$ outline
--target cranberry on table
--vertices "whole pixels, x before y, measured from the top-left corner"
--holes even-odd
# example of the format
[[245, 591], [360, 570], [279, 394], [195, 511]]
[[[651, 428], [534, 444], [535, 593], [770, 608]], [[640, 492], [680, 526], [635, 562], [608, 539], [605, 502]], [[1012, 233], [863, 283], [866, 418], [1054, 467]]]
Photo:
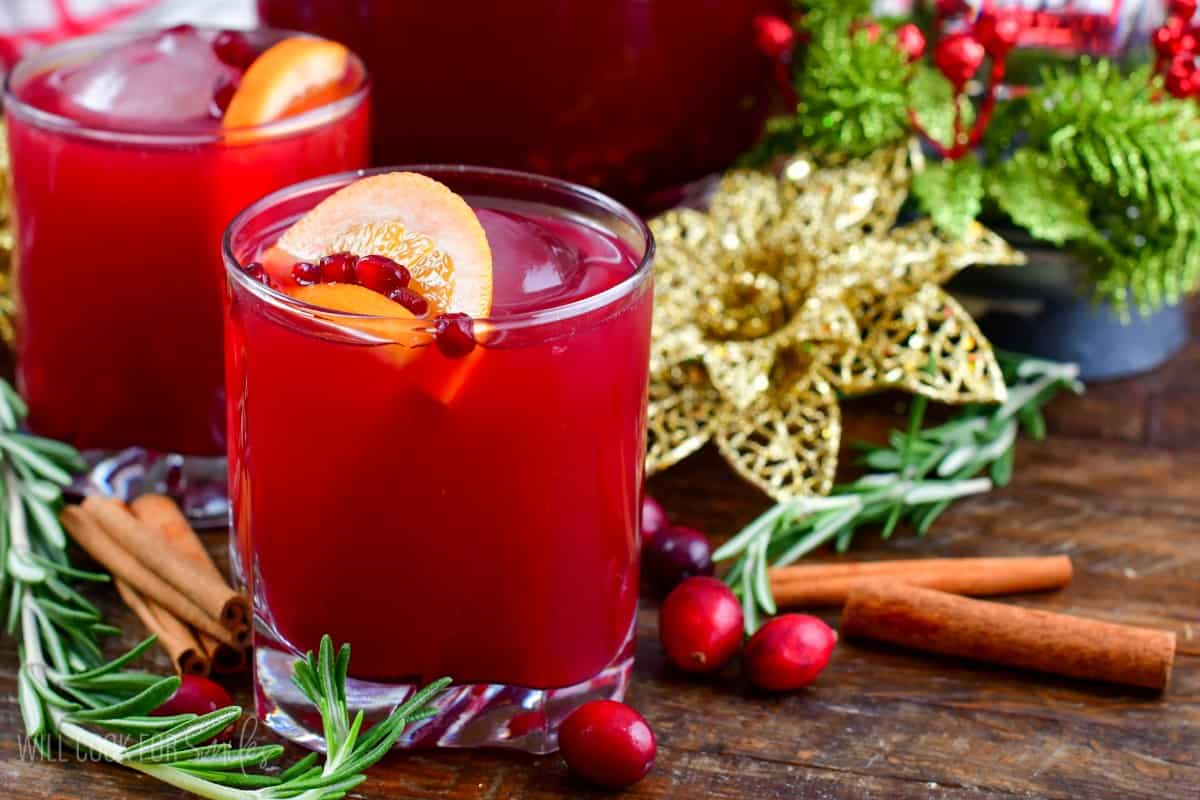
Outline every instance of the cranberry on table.
[[643, 494], [641, 509], [641, 528], [643, 545], [651, 539], [669, 524], [668, 518], [665, 510], [661, 504], [648, 494]]
[[713, 574], [712, 550], [707, 538], [702, 532], [687, 527], [667, 527], [658, 532], [643, 548], [644, 571], [650, 583], [665, 593], [688, 578], [696, 576], [709, 576]]
[[151, 713], [155, 716], [172, 716], [186, 714], [204, 715], [216, 710], [233, 705], [231, 697], [222, 686], [207, 678], [195, 675], [184, 675], [181, 679], [180, 686], [170, 698]]
[[813, 616], [801, 614], [785, 614], [770, 620], [751, 637], [745, 648], [743, 658], [745, 672], [749, 680], [760, 688], [772, 691], [788, 691], [801, 688], [813, 682], [825, 668], [837, 640], [837, 634], [823, 621]]
[[693, 577], [684, 581], [669, 594], [660, 610], [659, 634], [661, 644], [672, 663], [685, 671], [703, 673], [719, 670], [734, 657], [742, 642], [744, 621], [742, 608], [730, 588], [717, 579], [709, 577]]
[[601, 700], [587, 703], [570, 714], [559, 729], [559, 742], [561, 753], [569, 768], [586, 780], [600, 786], [612, 789], [626, 788], [641, 780], [652, 768], [656, 754], [656, 741], [653, 732], [644, 718], [631, 707], [617, 701]]

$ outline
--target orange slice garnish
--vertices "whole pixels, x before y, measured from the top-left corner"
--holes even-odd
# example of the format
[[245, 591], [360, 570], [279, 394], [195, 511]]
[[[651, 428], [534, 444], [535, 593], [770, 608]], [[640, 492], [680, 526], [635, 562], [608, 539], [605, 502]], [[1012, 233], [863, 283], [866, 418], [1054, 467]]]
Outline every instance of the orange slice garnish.
[[492, 256], [484, 229], [466, 201], [439, 182], [417, 173], [394, 172], [359, 179], [326, 198], [286, 231], [275, 245], [295, 261], [314, 261], [333, 252], [349, 252], [359, 256], [384, 255], [405, 266], [412, 276], [411, 287], [422, 294], [430, 304], [429, 317], [448, 312], [466, 313], [477, 320], [490, 314], [492, 301]]
[[333, 311], [376, 317], [380, 319], [353, 320], [351, 327], [387, 340], [400, 343], [424, 341], [428, 337], [416, 332], [410, 321], [418, 319], [402, 306], [371, 290], [352, 284], [319, 284], [295, 288], [288, 293], [305, 303]]
[[255, 59], [247, 70], [224, 115], [222, 124], [227, 129], [248, 127], [269, 123], [337, 99], [345, 93], [344, 80], [351, 60], [347, 47], [333, 41], [304, 37], [292, 37], [278, 42]]

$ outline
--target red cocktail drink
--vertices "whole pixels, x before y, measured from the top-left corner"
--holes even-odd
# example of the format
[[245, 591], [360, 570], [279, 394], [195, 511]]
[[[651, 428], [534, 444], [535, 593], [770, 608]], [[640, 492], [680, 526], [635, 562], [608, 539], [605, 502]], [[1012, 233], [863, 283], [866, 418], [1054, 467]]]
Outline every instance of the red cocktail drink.
[[753, 18], [762, 13], [785, 13], [783, 0], [517, 0], [469, 3], [404, 0], [258, 0], [266, 24], [317, 33], [347, 44], [365, 58], [376, 86], [375, 162], [464, 161], [548, 174], [593, 186], [627, 200], [640, 202], [652, 193], [724, 168], [751, 145], [766, 114], [773, 66], [770, 58], [755, 49]]
[[354, 176], [323, 179], [280, 192], [248, 209], [231, 227], [226, 252], [230, 277], [227, 336], [231, 487], [238, 557], [251, 580], [259, 626], [256, 663], [260, 715], [285, 734], [311, 743], [318, 734], [285, 678], [293, 653], [313, 648], [324, 633], [353, 647], [351, 697], [360, 708], [385, 709], [421, 682], [448, 674], [457, 684], [442, 701], [443, 714], [406, 734], [406, 742], [462, 746], [501, 745], [539, 751], [554, 749], [556, 725], [566, 713], [588, 699], [621, 695], [628, 678], [638, 590], [639, 508], [644, 450], [651, 298], [649, 233], [634, 216], [600, 194], [534, 176], [472, 168], [420, 168], [467, 198], [487, 235], [494, 278], [490, 318], [474, 320], [474, 346], [458, 347], [432, 319], [344, 313], [317, 307], [264, 286], [240, 270], [274, 243], [283, 229]]
[[281, 35], [262, 31], [231, 40], [245, 45], [242, 55], [214, 46], [219, 33], [182, 28], [159, 33], [111, 34], [79, 40], [45, 50], [18, 66], [9, 78], [6, 96], [17, 230], [15, 291], [19, 305], [17, 376], [36, 431], [88, 449], [116, 449], [138, 444], [156, 451], [205, 456], [223, 453], [222, 269], [219, 244], [222, 231], [237, 212], [254, 199], [293, 182], [366, 164], [368, 115], [366, 81], [361, 65], [352, 57], [335, 98], [309, 110], [257, 126], [229, 127], [222, 116], [250, 61]]

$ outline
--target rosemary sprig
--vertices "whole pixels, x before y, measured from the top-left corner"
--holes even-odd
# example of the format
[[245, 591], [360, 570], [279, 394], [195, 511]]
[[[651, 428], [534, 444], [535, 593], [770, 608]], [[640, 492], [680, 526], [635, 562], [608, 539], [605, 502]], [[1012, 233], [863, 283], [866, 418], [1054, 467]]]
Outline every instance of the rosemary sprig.
[[[836, 485], [827, 497], [803, 497], [773, 506], [714, 552], [715, 561], [736, 559], [723, 578], [743, 601], [747, 632], [756, 631], [761, 615], [774, 615], [777, 610], [770, 588], [768, 568], [788, 565], [831, 541], [839, 554], [847, 550], [860, 527], [880, 524], [883, 539], [891, 538], [900, 522], [908, 522], [922, 537], [953, 501], [1007, 484], [1012, 475], [1014, 447], [1019, 427], [1038, 440], [1046, 434], [1041, 407], [1062, 389], [1082, 392], [1077, 366], [1014, 355], [998, 354], [1008, 386], [1008, 397], [1003, 403], [966, 406], [948, 423], [923, 429], [927, 400], [921, 395], [912, 400], [907, 431], [892, 431], [885, 446], [864, 446], [862, 462], [873, 471], [849, 483]], [[991, 477], [980, 476], [986, 469]]]
[[363, 772], [386, 754], [409, 724], [437, 713], [431, 702], [450, 681], [443, 678], [418, 691], [384, 720], [364, 733], [362, 711], [350, 719], [345, 687], [350, 651], [348, 644], [335, 653], [331, 638], [324, 636], [317, 654], [310, 653], [296, 664], [294, 683], [321, 713], [328, 752], [323, 764], [314, 753], [275, 775], [261, 770], [285, 752], [280, 745], [235, 748], [228, 743], [207, 743], [241, 716], [242, 709], [233, 705], [205, 715], [154, 716], [150, 714], [176, 691], [180, 679], [127, 669], [155, 642], [151, 637], [112, 661], [103, 660], [101, 638], [121, 631], [104, 623], [100, 611], [71, 585], [78, 581], [108, 582], [109, 576], [73, 568], [67, 556], [67, 538], [58, 520], [63, 489], [84, 465], [77, 452], [63, 443], [19, 432], [28, 408], [8, 383], [0, 380], [0, 596], [6, 606], [8, 633], [19, 631], [18, 700], [28, 738], [47, 757], [56, 738], [210, 800], [336, 800], [365, 780]]

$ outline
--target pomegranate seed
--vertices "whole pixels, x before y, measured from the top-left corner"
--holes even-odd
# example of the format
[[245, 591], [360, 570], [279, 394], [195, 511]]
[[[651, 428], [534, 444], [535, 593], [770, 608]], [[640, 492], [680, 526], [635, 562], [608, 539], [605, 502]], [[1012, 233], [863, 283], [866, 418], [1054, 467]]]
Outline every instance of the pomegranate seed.
[[322, 270], [320, 266], [316, 264], [308, 262], [297, 262], [292, 268], [292, 277], [295, 282], [301, 286], [309, 286], [320, 282], [322, 277]]
[[222, 78], [219, 82], [214, 92], [212, 101], [213, 109], [213, 116], [218, 117], [222, 117], [227, 110], [239, 86], [238, 82]]
[[665, 511], [661, 504], [648, 494], [644, 494], [641, 509], [641, 528], [643, 548], [658, 533], [668, 526], [669, 522]]
[[656, 741], [652, 730], [640, 714], [625, 704], [610, 700], [599, 700], [584, 704], [569, 715], [559, 730], [559, 744], [564, 760], [573, 771], [590, 782], [611, 789], [621, 789], [632, 785], [642, 779], [652, 768], [656, 754]]
[[407, 285], [409, 278], [408, 270], [391, 259], [380, 255], [368, 255], [359, 258], [355, 266], [355, 276], [358, 283], [364, 287], [381, 294], [387, 295], [393, 290]]
[[693, 577], [684, 581], [669, 594], [661, 607], [659, 629], [660, 641], [670, 661], [685, 671], [703, 673], [719, 670], [733, 658], [742, 642], [744, 620], [741, 606], [729, 587], [717, 579], [709, 577]]
[[217, 34], [212, 43], [213, 51], [219, 60], [230, 66], [243, 71], [248, 68], [258, 55], [242, 32], [226, 30]]
[[164, 32], [165, 34], [176, 35], [190, 35], [195, 34], [197, 30], [195, 26], [191, 24], [183, 23], [167, 28]]
[[664, 594], [686, 579], [695, 576], [709, 576], [713, 574], [713, 564], [711, 558], [711, 548], [705, 535], [699, 531], [684, 527], [668, 527], [660, 531], [644, 546], [643, 553], [646, 573], [651, 583]]
[[358, 259], [351, 253], [341, 252], [328, 255], [320, 259], [319, 266], [321, 273], [321, 280], [326, 283], [355, 283], [355, 265]]
[[256, 261], [248, 264], [242, 267], [243, 272], [253, 279], [265, 285], [270, 286], [270, 279], [261, 263]]
[[436, 344], [447, 358], [461, 358], [471, 353], [476, 345], [474, 337], [473, 320], [470, 316], [460, 313], [440, 315], [436, 321]]
[[812, 616], [801, 614], [785, 614], [769, 621], [751, 637], [744, 651], [745, 672], [750, 681], [760, 688], [772, 691], [788, 691], [801, 688], [811, 683], [817, 678], [828, 662], [838, 636], [824, 621]]
[[388, 295], [389, 299], [400, 304], [416, 316], [424, 316], [428, 310], [428, 303], [426, 299], [414, 290], [402, 286], [391, 291]]

